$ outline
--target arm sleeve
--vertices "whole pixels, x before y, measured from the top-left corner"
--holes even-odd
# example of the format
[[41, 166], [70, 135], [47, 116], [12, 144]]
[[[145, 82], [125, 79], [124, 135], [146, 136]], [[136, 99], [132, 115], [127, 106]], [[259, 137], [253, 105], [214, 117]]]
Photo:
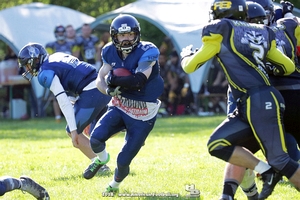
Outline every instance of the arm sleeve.
[[276, 47], [276, 43], [274, 39], [271, 44], [271, 47], [267, 55], [267, 61], [271, 62], [276, 68], [277, 71], [278, 69], [279, 75], [288, 75], [295, 71], [295, 66], [291, 59], [289, 58], [279, 50]]
[[138, 73], [128, 76], [119, 77], [115, 76], [114, 79], [113, 84], [117, 86], [120, 86], [127, 89], [138, 90], [142, 88], [143, 88], [147, 81], [147, 79], [146, 75], [141, 72], [136, 72]]
[[195, 71], [199, 68], [206, 62], [220, 52], [221, 47], [221, 43], [223, 39], [222, 35], [218, 34], [212, 34], [209, 36], [204, 36], [202, 39], [203, 44], [201, 48], [193, 55], [183, 58], [182, 62], [181, 63], [183, 70], [187, 73], [191, 73]]
[[70, 130], [71, 131], [73, 131], [77, 129], [76, 121], [74, 111], [73, 106], [70, 101], [65, 92], [63, 87], [60, 82], [59, 78], [55, 75], [51, 84], [50, 89], [52, 91], [56, 98], [58, 102], [60, 108], [65, 117]]

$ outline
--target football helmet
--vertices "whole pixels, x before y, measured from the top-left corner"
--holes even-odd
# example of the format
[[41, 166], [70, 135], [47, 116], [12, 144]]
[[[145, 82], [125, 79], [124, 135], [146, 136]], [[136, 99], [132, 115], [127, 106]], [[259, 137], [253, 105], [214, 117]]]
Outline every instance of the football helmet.
[[[122, 14], [118, 16], [112, 21], [110, 28], [110, 33], [112, 41], [115, 46], [118, 50], [128, 54], [129, 53], [137, 46], [140, 41], [141, 34], [140, 31], [141, 31], [139, 23], [136, 18], [130, 15], [126, 14]], [[119, 34], [132, 33], [132, 31], [135, 35], [135, 36], [133, 40], [125, 40], [121, 42], [118, 40], [117, 35]]]
[[274, 22], [275, 16], [275, 12], [274, 5], [272, 1], [273, 0], [250, 0], [257, 3], [261, 5], [264, 9], [265, 10], [268, 21], [268, 24], [266, 25], [270, 25]]
[[37, 76], [41, 65], [48, 56], [48, 54], [46, 50], [41, 44], [35, 43], [29, 43], [22, 48], [19, 53], [18, 56], [19, 67], [24, 69], [25, 72], [22, 75], [24, 78], [30, 81], [34, 76]]
[[210, 19], [214, 20], [217, 19], [227, 18], [229, 19], [240, 20], [244, 21], [246, 18], [247, 14], [247, 10], [246, 1], [244, 0], [214, 0], [211, 6], [210, 15]]
[[66, 30], [64, 26], [60, 25], [56, 26], [54, 30], [55, 38], [60, 41], [64, 41], [66, 38]]
[[249, 1], [247, 1], [248, 11], [248, 15], [246, 19], [246, 21], [250, 23], [263, 24], [267, 25], [268, 22], [265, 10], [264, 9], [261, 5], [255, 2]]

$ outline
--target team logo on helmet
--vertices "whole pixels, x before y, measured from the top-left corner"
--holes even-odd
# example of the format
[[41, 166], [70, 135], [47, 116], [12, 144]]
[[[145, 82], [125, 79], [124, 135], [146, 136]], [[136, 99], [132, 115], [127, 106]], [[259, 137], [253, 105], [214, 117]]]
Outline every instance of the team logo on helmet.
[[38, 57], [39, 53], [39, 50], [36, 48], [32, 46], [28, 46], [29, 55], [33, 58]]

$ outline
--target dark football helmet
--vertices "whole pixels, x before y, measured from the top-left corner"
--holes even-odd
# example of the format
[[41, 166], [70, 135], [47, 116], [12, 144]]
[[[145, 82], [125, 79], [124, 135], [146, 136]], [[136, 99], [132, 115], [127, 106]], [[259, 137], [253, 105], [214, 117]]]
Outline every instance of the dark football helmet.
[[66, 30], [64, 26], [60, 25], [56, 26], [54, 30], [55, 38], [60, 41], [64, 41], [66, 38]]
[[37, 76], [41, 65], [48, 56], [48, 54], [46, 50], [41, 44], [35, 43], [30, 43], [26, 45], [20, 50], [18, 57], [19, 67], [24, 69], [25, 72], [22, 75], [24, 78], [30, 81], [34, 76]]
[[[140, 27], [139, 23], [136, 18], [130, 15], [126, 14], [122, 14], [118, 16], [112, 21], [110, 28], [110, 33], [112, 40], [113, 43], [118, 50], [123, 52], [125, 53], [129, 53], [137, 46], [140, 41], [141, 34], [140, 31]], [[135, 35], [134, 39], [129, 41], [130, 40], [124, 40], [126, 41], [119, 42], [117, 36], [119, 34], [131, 33], [132, 31]]]
[[270, 25], [274, 22], [275, 14], [274, 4], [273, 4], [272, 0], [250, 0], [257, 3], [261, 5], [264, 9], [265, 10], [268, 21], [268, 24], [266, 25]]
[[210, 17], [212, 20], [225, 18], [244, 21], [246, 19], [247, 13], [247, 8], [245, 0], [214, 0], [214, 1], [211, 6], [210, 15]]
[[268, 22], [265, 10], [264, 9], [261, 5], [255, 2], [251, 1], [247, 1], [248, 11], [248, 15], [246, 19], [246, 21], [250, 23], [263, 24], [267, 25]]

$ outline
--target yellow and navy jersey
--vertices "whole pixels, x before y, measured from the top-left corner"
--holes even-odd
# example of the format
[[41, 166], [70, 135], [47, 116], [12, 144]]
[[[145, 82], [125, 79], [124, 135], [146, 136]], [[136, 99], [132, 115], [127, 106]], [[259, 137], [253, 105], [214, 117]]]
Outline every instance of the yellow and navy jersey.
[[50, 42], [45, 45], [45, 47], [47, 51], [50, 55], [56, 52], [61, 52], [66, 53], [71, 55], [74, 50], [75, 46], [73, 45], [76, 45], [72, 42], [66, 41], [63, 43], [59, 43], [56, 41], [52, 42]]
[[79, 59], [87, 62], [91, 64], [95, 64], [96, 62], [96, 46], [99, 41], [99, 38], [94, 35], [89, 36], [91, 37], [85, 38], [83, 36], [79, 36], [77, 37], [75, 42], [76, 44], [75, 51], [80, 51]]
[[249, 88], [271, 85], [270, 79], [265, 69], [265, 65], [266, 61], [273, 63], [286, 75], [292, 73], [295, 68], [293, 62], [276, 48], [275, 34], [269, 27], [258, 24], [252, 24], [242, 21], [225, 19], [215, 20], [203, 28], [202, 35], [202, 47], [192, 56], [183, 59], [182, 66], [185, 72], [190, 73], [196, 70], [204, 64], [208, 60], [215, 56], [215, 64], [221, 66], [225, 74], [235, 99], [240, 98]]
[[291, 74], [288, 76], [274, 76], [270, 75], [271, 80], [272, 84], [276, 87], [289, 85], [300, 84], [300, 67], [298, 61], [297, 54], [297, 50], [296, 46], [300, 46], [300, 28], [297, 22], [294, 20], [290, 18], [284, 18], [277, 20], [277, 23], [272, 26], [271, 27], [274, 32], [275, 31], [277, 48], [291, 59], [295, 64], [295, 71]]

